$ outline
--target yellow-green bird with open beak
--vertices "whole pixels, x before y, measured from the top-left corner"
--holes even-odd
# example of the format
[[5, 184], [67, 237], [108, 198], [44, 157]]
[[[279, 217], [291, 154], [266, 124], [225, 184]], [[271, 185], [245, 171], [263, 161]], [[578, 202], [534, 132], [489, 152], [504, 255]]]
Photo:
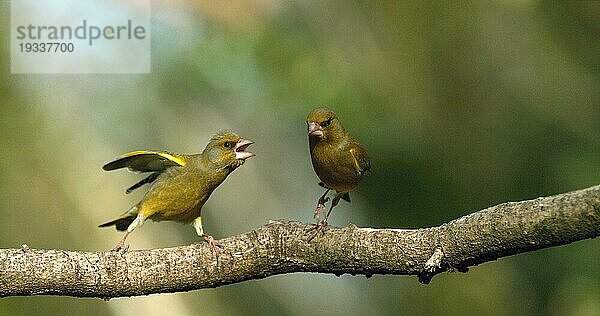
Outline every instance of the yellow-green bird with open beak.
[[[317, 220], [317, 231], [309, 240], [318, 234], [326, 225], [333, 208], [337, 205], [340, 199], [350, 202], [349, 192], [357, 186], [362, 178], [369, 174], [371, 168], [369, 159], [366, 151], [348, 132], [343, 126], [334, 112], [326, 108], [317, 108], [308, 115], [307, 122], [310, 154], [314, 170], [321, 181], [320, 185], [326, 189], [325, 193], [319, 198], [314, 216]], [[319, 223], [320, 214], [325, 208], [325, 204], [329, 199], [327, 195], [330, 190], [335, 190], [336, 194], [324, 219]]]
[[221, 131], [212, 137], [202, 153], [189, 155], [172, 153], [164, 151], [154, 151], [144, 150], [127, 153], [115, 160], [104, 165], [103, 169], [108, 171], [127, 167], [131, 171], [146, 173], [150, 173], [147, 177], [127, 189], [126, 194], [146, 184], [152, 184], [141, 201], [117, 218], [98, 226], [103, 227], [115, 226], [118, 231], [127, 231], [113, 250], [126, 250], [125, 241], [128, 235], [136, 228], [142, 226], [146, 220], [161, 221], [169, 220], [192, 224], [198, 235], [206, 241], [214, 252], [218, 246], [213, 237], [204, 233], [201, 217], [201, 209], [212, 193], [227, 177], [234, 170], [244, 164], [245, 160], [253, 156], [254, 154], [244, 150], [254, 142], [244, 139], [230, 131]]

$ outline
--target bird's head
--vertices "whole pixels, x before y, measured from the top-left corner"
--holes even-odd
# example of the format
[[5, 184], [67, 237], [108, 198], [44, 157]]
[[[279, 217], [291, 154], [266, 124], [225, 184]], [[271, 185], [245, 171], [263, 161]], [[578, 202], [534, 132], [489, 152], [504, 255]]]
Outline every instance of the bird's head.
[[254, 143], [252, 141], [243, 139], [235, 133], [224, 129], [213, 136], [207, 145], [202, 154], [211, 164], [221, 168], [230, 167], [236, 168], [242, 165], [246, 159], [255, 155], [253, 153], [245, 151], [247, 147]]
[[325, 139], [332, 138], [339, 135], [343, 132], [343, 128], [336, 115], [334, 112], [326, 108], [317, 108], [308, 115], [307, 120], [308, 134], [310, 138]]

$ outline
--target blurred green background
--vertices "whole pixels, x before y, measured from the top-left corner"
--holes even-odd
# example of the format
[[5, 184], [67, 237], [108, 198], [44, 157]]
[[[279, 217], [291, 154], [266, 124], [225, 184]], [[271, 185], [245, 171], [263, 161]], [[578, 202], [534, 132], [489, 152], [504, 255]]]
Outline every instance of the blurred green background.
[[[218, 238], [247, 232], [273, 219], [283, 218], [310, 222], [316, 199], [322, 192], [309, 160], [305, 121], [308, 111], [323, 104], [335, 110], [344, 124], [369, 151], [374, 171], [353, 194], [353, 204], [340, 203], [329, 224], [410, 228], [434, 226], [491, 205], [571, 191], [600, 183], [600, 2], [506, 0], [468, 3], [425, 1], [222, 1], [154, 1], [152, 11], [152, 74], [143, 75], [10, 75], [9, 32], [9, 1], [0, 2], [0, 197], [0, 248], [15, 248], [26, 242], [30, 247], [93, 251], [108, 250], [123, 236], [114, 230], [95, 228], [98, 224], [122, 212], [140, 199], [143, 191], [124, 196], [123, 191], [141, 177], [127, 172], [104, 173], [100, 166], [124, 152], [137, 149], [164, 149], [185, 153], [200, 152], [214, 131], [227, 127], [257, 142], [251, 149], [257, 154], [218, 188], [204, 208], [204, 229]], [[588, 240], [565, 246], [515, 256], [472, 268], [468, 274], [442, 274], [425, 287], [415, 277], [393, 276], [356, 277], [309, 274], [282, 275], [209, 290], [108, 301], [57, 297], [17, 297], [0, 299], [0, 314], [188, 315], [283, 314], [298, 315], [333, 314], [388, 314], [511, 315], [517, 314], [600, 315], [600, 240]], [[129, 238], [132, 249], [174, 246], [199, 242], [192, 227], [173, 223], [149, 223]]]

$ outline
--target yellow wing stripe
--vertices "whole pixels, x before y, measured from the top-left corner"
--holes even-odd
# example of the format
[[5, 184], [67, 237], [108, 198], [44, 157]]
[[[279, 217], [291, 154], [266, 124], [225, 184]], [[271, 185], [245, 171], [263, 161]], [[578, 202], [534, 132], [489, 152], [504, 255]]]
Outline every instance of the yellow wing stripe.
[[139, 155], [147, 154], [151, 154], [158, 155], [175, 163], [181, 166], [185, 166], [187, 162], [183, 159], [179, 157], [170, 154], [166, 152], [160, 152], [144, 150], [138, 150], [140, 151], [135, 151], [127, 153], [122, 156], [124, 158]]
[[357, 172], [361, 172], [362, 168], [361, 168], [357, 158], [356, 155], [356, 149], [354, 148], [352, 148], [349, 150], [353, 158], [353, 163], [354, 161], [355, 167]]

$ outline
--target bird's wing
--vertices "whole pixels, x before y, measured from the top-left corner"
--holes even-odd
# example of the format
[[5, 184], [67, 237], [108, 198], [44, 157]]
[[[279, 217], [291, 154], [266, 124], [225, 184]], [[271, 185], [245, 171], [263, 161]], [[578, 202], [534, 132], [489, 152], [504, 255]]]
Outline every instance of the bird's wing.
[[132, 191], [144, 185], [145, 184], [154, 182], [157, 179], [161, 172], [155, 172], [153, 173], [152, 173], [148, 176], [140, 181], [136, 183], [127, 189], [125, 192], [127, 194], [131, 193]]
[[360, 146], [357, 145], [350, 148], [349, 150], [352, 156], [356, 171], [360, 175], [368, 175], [370, 171], [371, 167], [369, 159], [366, 150]]
[[119, 158], [104, 165], [102, 169], [108, 171], [127, 167], [129, 170], [139, 172], [161, 172], [172, 166], [184, 166], [186, 163], [186, 158], [182, 155], [174, 154], [163, 151], [157, 151], [141, 150], [124, 154]]

